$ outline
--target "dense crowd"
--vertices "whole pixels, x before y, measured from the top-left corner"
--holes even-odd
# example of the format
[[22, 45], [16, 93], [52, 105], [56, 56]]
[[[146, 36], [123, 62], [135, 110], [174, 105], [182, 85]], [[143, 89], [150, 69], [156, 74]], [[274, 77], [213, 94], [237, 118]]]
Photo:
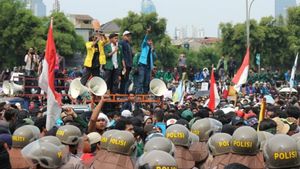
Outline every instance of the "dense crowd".
[[[226, 62], [222, 56], [215, 70], [218, 89], [221, 99], [216, 109], [210, 110], [207, 106], [208, 93], [203, 93], [203, 83], [209, 83], [211, 69], [205, 68], [197, 71], [191, 68], [187, 68], [185, 55], [180, 55], [177, 67], [172, 70], [158, 70], [154, 65], [155, 51], [149, 34], [152, 29], [148, 29], [141, 45], [141, 52], [134, 55], [130, 45], [131, 33], [125, 30], [122, 41], [118, 42], [118, 35], [113, 33], [107, 38], [102, 32], [96, 32], [86, 44], [87, 52], [83, 69], [73, 69], [69, 71], [58, 71], [73, 78], [81, 77], [81, 82], [84, 86], [91, 76], [99, 76], [105, 79], [110, 93], [128, 93], [128, 100], [124, 103], [112, 103], [109, 95], [99, 96], [91, 95], [92, 102], [87, 104], [88, 110], [83, 112], [72, 105], [64, 106], [59, 118], [51, 129], [46, 130], [47, 113], [47, 106], [38, 99], [30, 100], [29, 107], [17, 102], [0, 102], [0, 169], [42, 169], [46, 168], [57, 169], [82, 169], [86, 168], [97, 169], [193, 169], [247, 169], [300, 168], [300, 144], [299, 130], [300, 105], [298, 92], [291, 93], [287, 91], [281, 92], [280, 88], [289, 81], [290, 73], [286, 72], [282, 78], [278, 71], [274, 72], [262, 69], [259, 73], [251, 71], [247, 83], [241, 87], [241, 93], [232, 92], [232, 85], [230, 81], [236, 70], [236, 62], [231, 58]], [[158, 103], [144, 103], [138, 102], [135, 94], [148, 93], [149, 89], [149, 83], [152, 78], [162, 79], [170, 90], [176, 91], [176, 86], [186, 80], [182, 101], [174, 101], [170, 98], [165, 97]], [[34, 53], [31, 48], [25, 58], [25, 73], [30, 76], [36, 73], [30, 63], [38, 61], [33, 57]], [[7, 70], [2, 75], [5, 81], [11, 77]], [[133, 89], [129, 90], [130, 80], [134, 85]], [[13, 72], [23, 72], [17, 68]], [[186, 72], [186, 79], [182, 72]]]

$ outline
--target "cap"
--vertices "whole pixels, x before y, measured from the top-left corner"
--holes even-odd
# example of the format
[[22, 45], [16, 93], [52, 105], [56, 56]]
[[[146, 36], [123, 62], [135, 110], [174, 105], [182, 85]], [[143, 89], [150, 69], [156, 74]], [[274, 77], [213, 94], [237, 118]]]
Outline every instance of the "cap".
[[121, 112], [121, 116], [126, 117], [132, 117], [132, 112], [131, 112], [128, 110], [124, 110]]
[[190, 121], [193, 117], [193, 112], [189, 110], [186, 110], [181, 113], [181, 117], [187, 120], [188, 121]]
[[176, 123], [177, 121], [177, 120], [172, 118], [172, 119], [167, 120], [166, 125], [169, 126]]
[[99, 133], [95, 132], [92, 132], [87, 135], [89, 142], [91, 145], [97, 143], [101, 141], [101, 135]]
[[111, 33], [109, 36], [109, 39], [111, 39], [118, 36], [119, 35], [115, 33]]
[[131, 34], [131, 32], [130, 32], [126, 30], [125, 32], [124, 30], [123, 36]]

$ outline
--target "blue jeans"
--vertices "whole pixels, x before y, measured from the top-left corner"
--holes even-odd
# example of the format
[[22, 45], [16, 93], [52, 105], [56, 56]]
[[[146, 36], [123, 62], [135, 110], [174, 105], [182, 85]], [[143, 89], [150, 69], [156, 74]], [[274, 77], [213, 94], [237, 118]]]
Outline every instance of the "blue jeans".
[[137, 86], [136, 84], [137, 90], [137, 94], [144, 94], [149, 92], [149, 88], [150, 80], [151, 71], [150, 67], [146, 66], [148, 65], [140, 64], [138, 67], [138, 73]]

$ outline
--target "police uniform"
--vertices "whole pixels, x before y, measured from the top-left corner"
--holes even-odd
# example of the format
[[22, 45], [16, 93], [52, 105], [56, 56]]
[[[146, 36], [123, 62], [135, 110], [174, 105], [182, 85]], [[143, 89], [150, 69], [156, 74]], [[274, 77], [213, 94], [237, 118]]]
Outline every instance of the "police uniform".
[[21, 149], [13, 148], [8, 151], [9, 153], [10, 161], [12, 169], [29, 169], [30, 167], [30, 166], [22, 155], [21, 153]]
[[69, 159], [64, 165], [59, 168], [60, 169], [83, 169], [85, 168], [80, 158], [72, 154], [69, 154]]

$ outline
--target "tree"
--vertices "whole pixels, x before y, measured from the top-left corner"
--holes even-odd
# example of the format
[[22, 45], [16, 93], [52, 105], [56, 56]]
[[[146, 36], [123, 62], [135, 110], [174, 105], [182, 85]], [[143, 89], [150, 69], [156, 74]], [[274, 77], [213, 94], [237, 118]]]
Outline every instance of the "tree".
[[197, 69], [211, 66], [213, 63], [215, 66], [216, 67], [219, 59], [221, 55], [218, 44], [216, 44], [216, 45], [200, 47], [198, 51], [190, 51], [187, 55], [187, 64], [192, 67]]
[[[50, 21], [50, 17], [46, 18], [39, 18], [33, 15], [31, 11], [26, 9], [24, 5], [18, 0], [1, 0], [0, 4], [0, 65], [3, 69], [3, 67], [9, 67], [13, 66], [24, 65], [24, 57], [30, 47], [33, 47], [41, 53], [44, 51], [46, 43], [48, 29]], [[52, 15], [54, 18], [54, 35], [56, 43], [57, 48], [63, 56], [69, 57], [69, 58], [73, 56], [75, 52], [80, 51], [84, 51], [84, 42], [82, 38], [76, 35], [74, 26], [67, 19], [63, 13], [53, 13]]]
[[[299, 50], [300, 42], [300, 7], [290, 8], [287, 22], [284, 21], [282, 17], [277, 18], [269, 17], [264, 17], [258, 22], [254, 20], [251, 20], [250, 25], [250, 40], [251, 44], [250, 48], [251, 52], [251, 61], [252, 65], [255, 65], [254, 56], [260, 52], [262, 64], [261, 65], [265, 67], [269, 66], [274, 69], [281, 68], [290, 68], [293, 63], [291, 60], [294, 60], [295, 54]], [[237, 61], [241, 63], [241, 62], [246, 50], [246, 28], [244, 23], [240, 23], [233, 25], [230, 23], [221, 23], [220, 28], [222, 33], [222, 37], [221, 48], [223, 55], [228, 56], [233, 56]]]
[[[66, 57], [67, 58], [72, 58], [76, 52], [83, 52], [85, 51], [85, 47], [83, 38], [76, 34], [74, 26], [66, 17], [64, 13], [59, 12], [56, 12], [52, 13], [50, 17], [54, 17], [53, 31], [56, 47], [59, 52], [61, 55]], [[47, 18], [46, 22], [49, 22], [50, 18]]]
[[26, 51], [29, 47], [33, 47], [34, 41], [40, 41], [41, 44], [45, 43], [45, 40], [40, 38], [41, 29], [40, 28], [42, 23], [40, 19], [32, 15], [30, 11], [25, 9], [23, 4], [22, 4], [17, 0], [1, 0], [0, 3], [0, 61], [1, 59], [0, 65], [1, 67], [5, 66], [18, 65], [23, 64], [24, 57], [26, 53]]
[[144, 14], [138, 14], [133, 12], [129, 12], [127, 17], [120, 19], [116, 19], [115, 21], [121, 28], [120, 34], [126, 30], [132, 31], [132, 44], [135, 51], [141, 51], [141, 43], [144, 38], [147, 28], [151, 27], [152, 30], [150, 36], [153, 40], [158, 57], [156, 64], [167, 67], [175, 66], [177, 59], [178, 54], [177, 51], [178, 51], [175, 47], [171, 45], [171, 41], [170, 37], [166, 33], [166, 19], [162, 18], [158, 18], [158, 16], [156, 13]]

